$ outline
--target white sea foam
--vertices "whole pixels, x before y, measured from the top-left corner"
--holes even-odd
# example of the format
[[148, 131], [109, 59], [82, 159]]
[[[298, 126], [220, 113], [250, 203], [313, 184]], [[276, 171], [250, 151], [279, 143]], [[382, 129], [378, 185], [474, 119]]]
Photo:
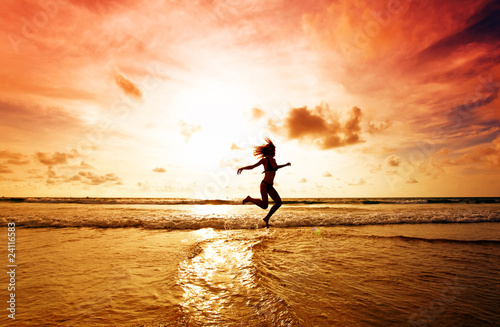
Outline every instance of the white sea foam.
[[[250, 229], [261, 228], [265, 223], [261, 220], [267, 212], [252, 205], [200, 205], [197, 201], [195, 205], [181, 204], [176, 200], [176, 204], [89, 204], [50, 202], [14, 202], [8, 201], [0, 202], [0, 226], [6, 226], [9, 221], [15, 221], [17, 226], [32, 228], [55, 228], [78, 227], [113, 228], [176, 229], [197, 229], [204, 228], [227, 229]], [[346, 225], [352, 226], [363, 225], [411, 224], [432, 223], [461, 223], [500, 222], [500, 203], [469, 204], [464, 201], [453, 203], [421, 203], [417, 202], [401, 204], [394, 203], [376, 204], [364, 204], [357, 199], [357, 203], [338, 203], [337, 199], [333, 201], [312, 199], [297, 201], [283, 205], [271, 219], [271, 226], [278, 227], [325, 226]]]

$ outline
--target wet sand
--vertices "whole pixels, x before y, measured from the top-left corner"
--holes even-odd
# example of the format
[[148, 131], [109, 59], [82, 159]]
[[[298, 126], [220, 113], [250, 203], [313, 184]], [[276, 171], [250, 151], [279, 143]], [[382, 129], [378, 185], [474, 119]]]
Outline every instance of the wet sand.
[[[17, 230], [16, 323], [23, 326], [311, 326], [455, 326], [459, 325], [492, 326], [500, 324], [499, 294], [500, 248], [500, 231], [497, 223], [476, 224], [425, 224], [419, 225], [277, 228], [253, 230], [218, 230], [210, 228], [195, 230], [149, 230], [137, 228], [50, 228]], [[0, 318], [2, 324], [10, 323], [5, 312]], [[7, 292], [1, 292], [3, 304], [7, 299]], [[4, 273], [1, 282], [5, 287], [7, 279]], [[7, 228], [0, 228], [3, 238]]]

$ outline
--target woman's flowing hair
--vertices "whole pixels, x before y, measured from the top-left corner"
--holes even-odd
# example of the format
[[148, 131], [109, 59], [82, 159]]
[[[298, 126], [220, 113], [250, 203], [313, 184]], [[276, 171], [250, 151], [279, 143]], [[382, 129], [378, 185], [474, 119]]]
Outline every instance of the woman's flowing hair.
[[275, 154], [275, 146], [270, 139], [271, 138], [265, 138], [266, 144], [259, 146], [255, 146], [254, 148], [253, 155], [262, 158], [272, 156], [276, 155]]

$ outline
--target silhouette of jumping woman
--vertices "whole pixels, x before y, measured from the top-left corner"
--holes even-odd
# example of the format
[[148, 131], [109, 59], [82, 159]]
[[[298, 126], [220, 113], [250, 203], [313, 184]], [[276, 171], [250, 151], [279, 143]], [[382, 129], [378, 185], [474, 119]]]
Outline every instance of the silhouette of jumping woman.
[[277, 210], [282, 204], [281, 198], [273, 186], [274, 178], [277, 170], [286, 166], [291, 166], [290, 162], [283, 165], [278, 165], [274, 159], [275, 153], [275, 146], [269, 138], [265, 138], [266, 144], [259, 146], [254, 146], [253, 155], [261, 158], [256, 164], [240, 168], [237, 171], [238, 176], [244, 170], [251, 170], [262, 164], [264, 167], [265, 176], [260, 185], [261, 199], [255, 198], [248, 196], [243, 200], [243, 204], [251, 202], [263, 209], [267, 209], [268, 205], [268, 195], [273, 199], [275, 203], [271, 208], [265, 218], [263, 218], [267, 228], [269, 227], [269, 219]]

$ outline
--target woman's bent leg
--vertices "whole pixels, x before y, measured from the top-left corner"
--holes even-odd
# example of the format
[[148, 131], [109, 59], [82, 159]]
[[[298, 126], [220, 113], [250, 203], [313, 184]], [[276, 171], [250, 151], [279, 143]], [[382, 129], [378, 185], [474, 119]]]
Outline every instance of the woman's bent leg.
[[271, 208], [265, 218], [262, 219], [266, 222], [266, 227], [269, 227], [269, 220], [271, 216], [275, 213], [282, 204], [282, 201], [279, 195], [275, 189], [273, 188], [275, 187], [271, 187], [268, 191], [269, 194], [274, 201], [275, 203]]
[[243, 201], [245, 202], [251, 202], [263, 209], [267, 209], [268, 205], [268, 195], [267, 186], [265, 183], [261, 183], [260, 187], [261, 195], [262, 199], [253, 198], [249, 196]]

